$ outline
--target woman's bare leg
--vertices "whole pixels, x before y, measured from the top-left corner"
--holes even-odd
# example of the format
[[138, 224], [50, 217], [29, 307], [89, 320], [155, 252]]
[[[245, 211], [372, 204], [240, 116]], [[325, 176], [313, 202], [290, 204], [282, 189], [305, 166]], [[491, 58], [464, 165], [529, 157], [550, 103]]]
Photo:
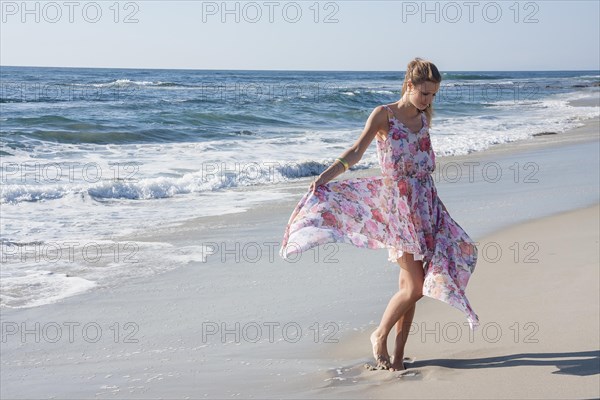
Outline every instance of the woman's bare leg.
[[[373, 349], [373, 354], [378, 364], [387, 367], [391, 367], [389, 356], [387, 349], [387, 338], [393, 326], [403, 318], [402, 324], [406, 325], [409, 319], [411, 323], [414, 315], [414, 305], [422, 296], [422, 290], [424, 275], [421, 261], [415, 261], [412, 254], [404, 253], [402, 257], [397, 260], [400, 266], [399, 285], [399, 291], [393, 295], [388, 304], [377, 329], [372, 333], [371, 338]], [[401, 335], [400, 341], [401, 347], [396, 349], [395, 356], [400, 350], [403, 354], [405, 341], [402, 336], [407, 336], [407, 331], [403, 329], [401, 331], [406, 333]], [[407, 329], [411, 326], [409, 322]]]
[[409, 334], [416, 307], [414, 304], [398, 321], [395, 326], [396, 333], [395, 342], [395, 348], [393, 356], [391, 360], [391, 369], [399, 371], [405, 369], [403, 362], [405, 345]]

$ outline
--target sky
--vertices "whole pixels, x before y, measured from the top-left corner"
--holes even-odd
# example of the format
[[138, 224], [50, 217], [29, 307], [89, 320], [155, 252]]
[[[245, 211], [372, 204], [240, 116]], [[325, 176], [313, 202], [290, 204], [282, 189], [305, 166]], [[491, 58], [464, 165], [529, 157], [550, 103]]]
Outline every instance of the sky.
[[314, 1], [69, 1], [2, 1], [0, 5], [0, 66], [13, 66], [265, 70], [321, 70], [386, 71], [404, 70], [407, 63], [415, 57], [423, 57], [450, 71], [563, 70], [600, 70], [600, 1]]

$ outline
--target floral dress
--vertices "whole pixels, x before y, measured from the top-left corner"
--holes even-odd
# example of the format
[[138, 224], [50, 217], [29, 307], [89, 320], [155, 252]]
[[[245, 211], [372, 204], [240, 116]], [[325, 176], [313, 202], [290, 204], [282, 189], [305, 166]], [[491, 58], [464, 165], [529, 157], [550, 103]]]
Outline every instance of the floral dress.
[[435, 157], [431, 144], [426, 115], [421, 113], [423, 128], [416, 133], [410, 131], [396, 118], [389, 107], [383, 106], [388, 112], [389, 128], [386, 140], [376, 137], [377, 153], [382, 175], [374, 177], [357, 178], [331, 182], [318, 187], [315, 195], [309, 190], [301, 199], [293, 211], [285, 230], [279, 256], [285, 259], [292, 255], [326, 243], [349, 243], [362, 248], [378, 249], [388, 248], [388, 261], [395, 262], [405, 252], [413, 254], [416, 260], [423, 260], [424, 272], [423, 295], [442, 301], [464, 312], [472, 330], [479, 322], [465, 295], [465, 289], [476, 264], [477, 248], [469, 236], [451, 217], [439, 197], [431, 175], [435, 168]]

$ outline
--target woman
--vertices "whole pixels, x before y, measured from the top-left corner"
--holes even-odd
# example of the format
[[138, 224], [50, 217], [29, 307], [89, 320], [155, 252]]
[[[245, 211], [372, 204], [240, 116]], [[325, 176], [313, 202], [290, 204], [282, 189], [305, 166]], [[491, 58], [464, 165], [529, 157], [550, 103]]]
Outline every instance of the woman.
[[[293, 212], [285, 231], [280, 254], [285, 260], [289, 255], [331, 242], [348, 243], [367, 248], [388, 248], [390, 261], [399, 263], [399, 291], [392, 296], [377, 328], [371, 335], [371, 342], [377, 368], [403, 370], [404, 349], [417, 302], [423, 295], [443, 301], [465, 312], [472, 330], [479, 320], [470, 306], [464, 291], [476, 264], [477, 250], [469, 236], [450, 216], [438, 195], [431, 174], [435, 168], [435, 159], [428, 130], [433, 112], [431, 104], [440, 86], [441, 76], [435, 65], [417, 57], [409, 63], [404, 80], [400, 100], [391, 104], [376, 107], [368, 118], [364, 129], [357, 141], [314, 181]], [[328, 182], [360, 161], [373, 139], [376, 139], [378, 157], [383, 176], [351, 179], [335, 182]], [[394, 325], [396, 333], [394, 354], [391, 359], [386, 345], [388, 335]]]

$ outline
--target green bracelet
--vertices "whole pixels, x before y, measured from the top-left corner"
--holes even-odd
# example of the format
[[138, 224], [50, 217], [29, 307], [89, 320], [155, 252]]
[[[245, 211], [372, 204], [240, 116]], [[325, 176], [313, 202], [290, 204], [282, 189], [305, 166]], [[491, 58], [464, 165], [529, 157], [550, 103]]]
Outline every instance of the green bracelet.
[[343, 158], [336, 158], [336, 160], [341, 162], [343, 164], [345, 172], [346, 171], [349, 169], [349, 165], [347, 161]]

